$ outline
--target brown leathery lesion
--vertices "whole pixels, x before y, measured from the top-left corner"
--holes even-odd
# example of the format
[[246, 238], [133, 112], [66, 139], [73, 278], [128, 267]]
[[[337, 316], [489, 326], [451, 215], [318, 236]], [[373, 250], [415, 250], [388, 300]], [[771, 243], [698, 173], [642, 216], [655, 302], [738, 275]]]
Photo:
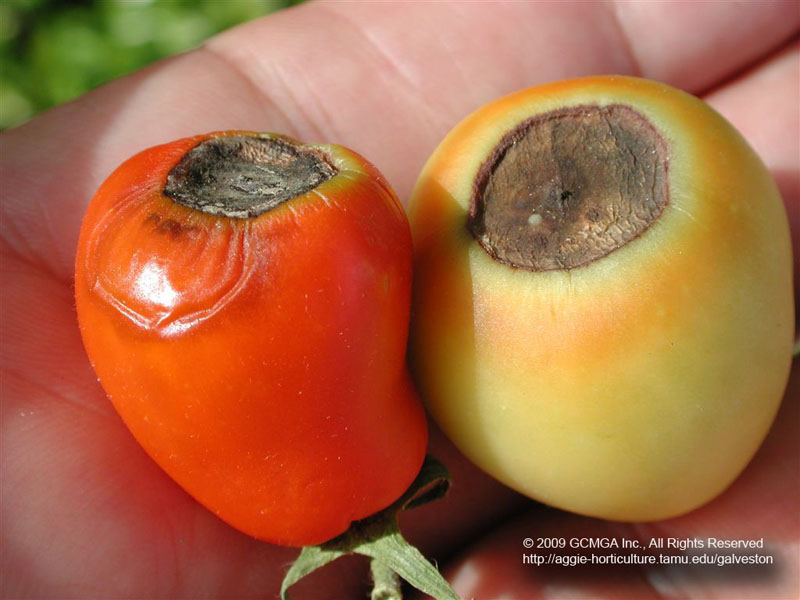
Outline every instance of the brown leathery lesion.
[[322, 152], [284, 138], [248, 135], [213, 137], [200, 143], [188, 152], [168, 175], [164, 193], [179, 203], [206, 213], [236, 218], [249, 218], [258, 216], [293, 198], [308, 192], [336, 175], [337, 170]]
[[661, 214], [668, 201], [668, 148], [664, 139], [644, 115], [629, 106], [618, 105], [583, 105], [534, 116], [506, 134], [480, 169], [474, 185], [467, 226], [474, 237], [493, 258], [512, 266], [534, 271], [569, 270], [599, 259], [641, 235]]

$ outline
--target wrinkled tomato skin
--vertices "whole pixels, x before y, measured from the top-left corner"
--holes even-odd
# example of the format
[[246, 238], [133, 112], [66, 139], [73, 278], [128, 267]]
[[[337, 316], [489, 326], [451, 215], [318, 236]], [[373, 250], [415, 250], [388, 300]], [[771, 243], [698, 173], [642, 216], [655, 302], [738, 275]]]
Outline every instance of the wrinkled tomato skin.
[[87, 353], [102, 385], [124, 422], [147, 452], [187, 492], [228, 523], [246, 533], [269, 542], [295, 546], [321, 543], [343, 532], [353, 520], [364, 518], [389, 505], [409, 486], [424, 459], [428, 433], [423, 410], [404, 367], [411, 284], [411, 238], [403, 210], [380, 174], [361, 157], [339, 146], [318, 146], [340, 171], [334, 178], [256, 218], [240, 219], [209, 215], [178, 204], [163, 194], [167, 174], [193, 146], [210, 137], [243, 133], [227, 132], [194, 137], [146, 150], [126, 162], [105, 182], [90, 205], [82, 227], [76, 263], [76, 300], [80, 327]]

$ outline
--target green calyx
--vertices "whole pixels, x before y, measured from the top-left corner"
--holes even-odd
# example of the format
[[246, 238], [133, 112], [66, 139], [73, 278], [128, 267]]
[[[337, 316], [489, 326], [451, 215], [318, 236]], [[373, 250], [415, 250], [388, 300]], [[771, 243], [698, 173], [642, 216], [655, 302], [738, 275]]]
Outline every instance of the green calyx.
[[288, 588], [308, 574], [342, 556], [349, 554], [359, 554], [371, 558], [371, 571], [374, 583], [370, 600], [402, 600], [401, 579], [437, 600], [455, 600], [459, 598], [435, 567], [413, 546], [404, 539], [399, 530], [398, 517], [401, 512], [441, 498], [445, 495], [450, 485], [449, 470], [439, 461], [428, 454], [417, 477], [405, 493], [389, 507], [367, 518], [353, 523], [348, 530], [336, 538], [317, 546], [304, 547], [296, 560], [286, 574], [281, 586], [281, 600], [289, 600]]

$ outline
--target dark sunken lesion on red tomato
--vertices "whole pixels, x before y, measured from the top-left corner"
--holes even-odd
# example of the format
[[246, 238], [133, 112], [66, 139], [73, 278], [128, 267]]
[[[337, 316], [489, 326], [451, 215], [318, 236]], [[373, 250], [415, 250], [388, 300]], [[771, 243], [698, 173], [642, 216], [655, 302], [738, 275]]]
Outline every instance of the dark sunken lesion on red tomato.
[[185, 224], [170, 218], [164, 218], [159, 214], [155, 212], [151, 212], [145, 220], [145, 223], [151, 225], [154, 231], [157, 233], [168, 235], [173, 239], [177, 239], [182, 235], [196, 231], [197, 227]]
[[264, 213], [293, 198], [306, 193], [335, 176], [338, 172], [324, 152], [283, 138], [239, 135], [208, 138], [190, 150], [168, 174], [164, 194], [181, 204], [205, 213], [236, 218], [252, 218]]

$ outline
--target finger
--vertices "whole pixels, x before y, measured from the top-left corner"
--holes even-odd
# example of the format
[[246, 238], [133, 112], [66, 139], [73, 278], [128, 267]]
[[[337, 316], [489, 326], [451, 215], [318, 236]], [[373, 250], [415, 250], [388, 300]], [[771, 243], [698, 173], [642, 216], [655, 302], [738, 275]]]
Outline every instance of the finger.
[[[800, 110], [800, 46], [796, 42], [770, 60], [709, 95], [706, 100], [732, 122], [751, 143], [774, 177], [785, 203], [792, 233], [795, 289], [800, 289]], [[797, 305], [800, 309], [800, 298], [796, 298]]]
[[800, 44], [794, 43], [768, 61], [708, 95], [705, 100], [721, 113], [743, 134], [776, 177], [776, 181], [796, 223], [800, 193], [800, 113], [797, 109], [800, 104]]
[[[2, 136], [0, 172], [7, 184], [2, 234], [8, 248], [47, 268], [65, 280], [69, 278], [79, 222], [86, 204], [103, 178], [129, 154], [158, 143], [208, 130], [231, 128], [276, 130], [317, 141], [323, 138], [348, 145], [366, 155], [382, 170], [405, 199], [423, 162], [443, 134], [461, 117], [494, 97], [544, 80], [600, 72], [663, 74], [675, 85], [696, 85], [673, 66], [683, 61], [707, 72], [704, 86], [728, 74], [734, 62], [739, 65], [782, 40], [796, 27], [796, 15], [786, 3], [742, 5], [733, 15], [727, 3], [703, 3], [701, 21], [687, 20], [684, 10], [658, 16], [643, 9], [621, 26], [611, 5], [596, 3], [513, 3], [505, 4], [424, 4], [358, 5], [310, 4], [252, 23], [216, 38], [204, 49], [167, 61], [117, 82]], [[659, 40], [660, 32], [682, 29], [687, 39], [706, 37], [715, 39], [715, 50], [703, 44], [688, 44], [686, 49], [638, 50], [644, 38]], [[725, 61], [719, 62], [717, 48], [736, 48]]]
[[617, 548], [584, 549], [578, 544], [600, 539], [636, 539], [625, 526], [576, 516], [550, 509], [540, 508], [505, 524], [468, 548], [461, 557], [444, 567], [444, 574], [458, 595], [463, 598], [483, 599], [518, 598], [528, 600], [558, 600], [588, 598], [594, 600], [611, 599], [647, 600], [660, 597], [649, 580], [646, 571], [636, 566], [591, 564], [592, 553], [598, 556], [614, 553], [620, 555], [630, 552]]
[[800, 12], [793, 0], [779, 0], [744, 3], [714, 2], [615, 2], [616, 15], [626, 38], [630, 40], [631, 53], [641, 67], [643, 76], [668, 82], [694, 93], [700, 93], [741, 70], [780, 45], [796, 33], [800, 24]]
[[735, 10], [727, 3], [661, 3], [615, 4], [582, 3], [518, 3], [366, 4], [353, 11], [353, 5], [331, 3], [310, 7], [306, 16], [310, 31], [320, 32], [314, 39], [298, 38], [291, 13], [278, 14], [273, 22], [256, 22], [212, 40], [208, 46], [231, 61], [278, 106], [304, 108], [292, 114], [294, 126], [305, 137], [325, 136], [348, 143], [374, 161], [405, 200], [424, 160], [455, 122], [494, 98], [540, 82], [595, 73], [620, 73], [659, 78], [693, 92], [700, 92], [778, 46], [797, 29], [798, 15], [790, 3], [737, 5]]

